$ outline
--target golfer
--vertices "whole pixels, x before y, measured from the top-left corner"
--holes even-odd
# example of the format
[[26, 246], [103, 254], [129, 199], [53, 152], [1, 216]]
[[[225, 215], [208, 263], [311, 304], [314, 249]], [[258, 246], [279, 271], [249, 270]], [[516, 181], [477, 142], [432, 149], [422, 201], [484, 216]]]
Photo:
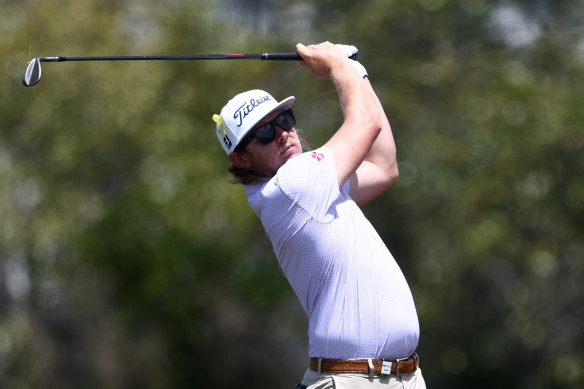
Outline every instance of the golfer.
[[266, 91], [253, 90], [238, 94], [223, 107], [220, 115], [214, 115], [218, 138], [231, 163], [230, 171], [238, 182], [244, 185], [250, 205], [261, 220], [279, 263], [308, 317], [309, 329], [309, 365], [299, 388], [425, 388], [416, 350], [419, 338], [419, 324], [412, 294], [401, 270], [385, 245], [359, 207], [377, 197], [398, 178], [394, 142], [390, 126], [382, 107], [369, 82], [365, 68], [346, 55], [355, 47], [325, 43], [315, 45], [297, 44], [297, 51], [304, 61], [298, 63], [316, 77], [330, 78], [338, 92], [344, 116], [343, 123], [323, 146], [313, 151], [304, 152], [295, 125], [295, 118], [291, 108], [296, 98], [290, 97], [278, 102]]

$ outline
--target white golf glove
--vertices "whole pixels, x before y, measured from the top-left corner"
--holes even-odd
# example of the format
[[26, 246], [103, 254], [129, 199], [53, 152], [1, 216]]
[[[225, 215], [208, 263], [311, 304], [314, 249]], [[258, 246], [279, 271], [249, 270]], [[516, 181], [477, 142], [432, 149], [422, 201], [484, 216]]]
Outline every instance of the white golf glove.
[[368, 75], [367, 71], [363, 65], [359, 62], [355, 60], [351, 60], [351, 62], [353, 66], [357, 71], [360, 77], [363, 78], [367, 77], [368, 79]]
[[[356, 46], [352, 45], [335, 44], [335, 45], [343, 50], [347, 56], [348, 57], [350, 57], [356, 54], [357, 54], [358, 50]], [[360, 77], [363, 78], [368, 77], [368, 74], [365, 68], [362, 64], [355, 60], [351, 60], [351, 62], [353, 66], [357, 71]]]

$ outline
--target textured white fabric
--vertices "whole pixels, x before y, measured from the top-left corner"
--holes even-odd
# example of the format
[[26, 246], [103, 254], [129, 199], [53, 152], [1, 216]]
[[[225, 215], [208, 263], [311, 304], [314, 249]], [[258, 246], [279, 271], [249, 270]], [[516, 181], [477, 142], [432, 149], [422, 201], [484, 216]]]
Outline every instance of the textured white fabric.
[[315, 151], [307, 152], [293, 158], [280, 168], [275, 176], [257, 185], [246, 186], [249, 203], [261, 220], [272, 245], [280, 266], [299, 299], [309, 318], [309, 356], [330, 359], [402, 357], [411, 355], [416, 349], [419, 337], [419, 324], [411, 292], [401, 270], [375, 230], [349, 195], [349, 182], [339, 191], [333, 156], [329, 148], [323, 147]]
[[332, 374], [320, 373], [308, 369], [305, 374], [302, 383], [309, 389], [373, 389], [377, 388], [390, 389], [426, 389], [425, 381], [422, 374], [422, 370], [419, 367], [414, 373], [398, 377], [394, 375], [383, 377], [377, 375], [371, 379], [368, 374], [360, 374], [348, 373]]

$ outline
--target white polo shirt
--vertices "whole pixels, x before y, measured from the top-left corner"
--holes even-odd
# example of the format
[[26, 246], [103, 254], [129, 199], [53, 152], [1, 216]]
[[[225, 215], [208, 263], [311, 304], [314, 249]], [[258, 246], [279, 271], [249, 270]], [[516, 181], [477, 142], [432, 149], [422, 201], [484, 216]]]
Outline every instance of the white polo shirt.
[[274, 177], [259, 184], [246, 186], [249, 203], [260, 219], [271, 242], [280, 266], [296, 294], [309, 319], [309, 356], [328, 359], [373, 358], [405, 357], [415, 352], [419, 338], [419, 323], [411, 291], [400, 268], [375, 230], [349, 195], [349, 182], [339, 190], [333, 156], [329, 148], [324, 147], [295, 157], [282, 166]]

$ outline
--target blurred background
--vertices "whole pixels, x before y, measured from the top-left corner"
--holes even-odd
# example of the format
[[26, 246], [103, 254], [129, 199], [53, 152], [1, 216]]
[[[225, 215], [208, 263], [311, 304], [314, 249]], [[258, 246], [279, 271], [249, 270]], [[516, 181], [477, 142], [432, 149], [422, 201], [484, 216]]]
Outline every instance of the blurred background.
[[338, 98], [331, 81], [313, 78], [294, 62], [230, 61], [90, 62], [43, 63], [43, 80], [31, 89], [20, 84], [29, 59], [40, 56], [146, 55], [294, 51], [295, 44], [326, 41], [354, 44], [391, 121], [397, 145], [401, 179], [364, 210], [402, 267], [416, 300], [421, 326], [419, 353], [428, 388], [584, 388], [584, 108], [584, 2], [576, 0], [407, 0], [321, 0], [189, 0], [143, 1], [1, 0], [0, 17], [0, 388], [292, 388], [301, 379], [307, 364], [307, 319], [279, 268], [260, 223], [247, 204], [243, 188], [230, 183], [227, 160], [216, 139], [211, 118], [235, 94], [254, 87], [268, 90], [278, 99], [295, 94], [298, 124], [314, 147], [319, 147], [343, 121]]

